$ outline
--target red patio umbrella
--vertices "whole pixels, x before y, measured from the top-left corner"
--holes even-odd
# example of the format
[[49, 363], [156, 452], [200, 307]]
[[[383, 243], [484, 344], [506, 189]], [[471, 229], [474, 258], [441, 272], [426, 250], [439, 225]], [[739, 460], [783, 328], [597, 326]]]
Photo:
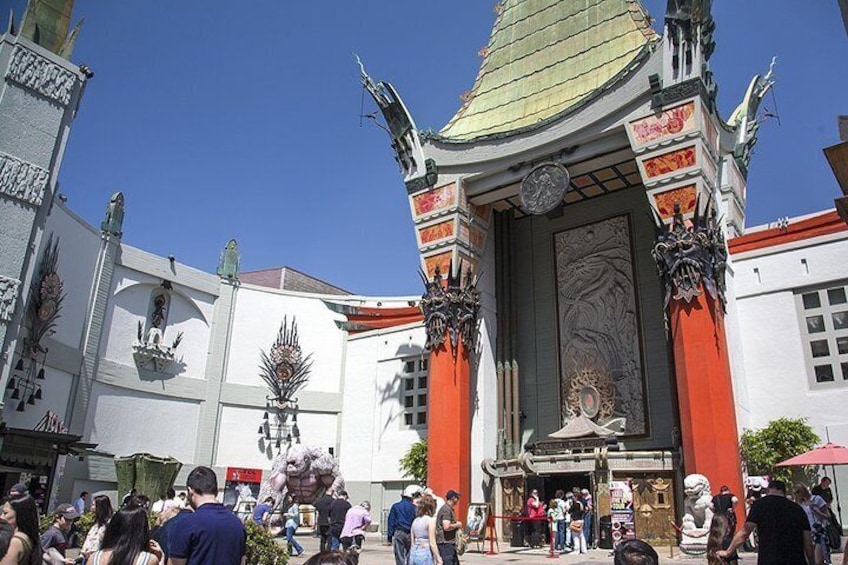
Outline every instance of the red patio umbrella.
[[[825, 445], [786, 460], [775, 465], [779, 467], [814, 465], [829, 465], [833, 467], [833, 475], [835, 475], [835, 465], [848, 465], [848, 448], [828, 441]], [[836, 493], [837, 512], [841, 515], [841, 509], [838, 488], [834, 480], [834, 486]]]
[[812, 465], [848, 465], [848, 448], [829, 442], [822, 446], [779, 463], [775, 466], [782, 467]]

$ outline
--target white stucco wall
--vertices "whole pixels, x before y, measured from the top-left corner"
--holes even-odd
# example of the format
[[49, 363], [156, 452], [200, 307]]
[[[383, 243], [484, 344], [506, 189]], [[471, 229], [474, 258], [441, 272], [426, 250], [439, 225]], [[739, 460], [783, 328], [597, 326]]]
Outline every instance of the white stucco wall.
[[119, 455], [146, 452], [161, 456], [171, 455], [185, 464], [193, 462], [198, 425], [199, 402], [159, 396], [94, 382], [85, 429], [85, 437], [98, 445], [98, 451]]
[[[271, 449], [257, 432], [265, 409], [223, 405], [221, 407], [218, 434], [218, 447], [216, 455], [215, 464], [222, 467], [233, 466], [269, 470], [277, 451], [272, 442]], [[336, 444], [337, 414], [323, 414], [300, 411], [298, 415], [298, 426], [301, 431], [301, 444], [322, 447], [325, 451]]]
[[[45, 379], [35, 381], [42, 389], [42, 400], [37, 400], [35, 405], [26, 405], [24, 413], [15, 411], [22, 399], [25, 403], [27, 399], [21, 388], [20, 400], [15, 400], [11, 399], [11, 391], [4, 394], [5, 402], [3, 409], [3, 417], [9, 427], [28, 429], [34, 429], [48, 410], [58, 414], [63, 421], [67, 421], [67, 414], [68, 400], [71, 389], [73, 376], [69, 373], [60, 370], [47, 365], [45, 369]], [[17, 373], [13, 371], [12, 375], [14, 378]]]
[[425, 429], [404, 429], [401, 419], [401, 377], [404, 359], [422, 354], [425, 337], [423, 326], [415, 325], [369, 332], [349, 337], [345, 369], [344, 408], [342, 416], [340, 464], [346, 480], [381, 482], [406, 480], [399, 469], [398, 462], [413, 443], [426, 436]]
[[848, 382], [839, 380], [831, 386], [811, 389], [804, 360], [805, 339], [802, 335], [795, 294], [806, 289], [828, 287], [831, 283], [844, 284], [848, 278], [848, 233], [843, 232], [794, 243], [734, 255], [736, 292], [739, 319], [741, 347], [744, 352], [744, 367], [751, 410], [750, 427], [758, 428], [781, 416], [806, 417], [822, 438], [826, 437], [827, 427], [848, 426]]
[[326, 307], [317, 296], [279, 291], [245, 285], [238, 290], [232, 328], [226, 381], [230, 383], [266, 387], [259, 374], [260, 350], [268, 352], [275, 341], [283, 319], [287, 318], [290, 327], [294, 319], [297, 324], [300, 345], [304, 355], [312, 355], [313, 361], [309, 381], [303, 391], [340, 392], [344, 350], [344, 332], [337, 327], [334, 320], [343, 318]]
[[57, 201], [48, 217], [41, 248], [38, 254], [40, 264], [50, 234], [59, 239], [59, 256], [57, 270], [63, 281], [63, 289], [67, 296], [62, 305], [61, 316], [58, 321], [56, 331], [52, 338], [72, 347], [79, 347], [87, 313], [89, 296], [100, 247], [100, 234]]
[[[132, 346], [137, 339], [138, 321], [146, 322], [152, 292], [162, 284], [161, 279], [118, 265], [114, 273], [113, 291], [108, 308], [104, 327], [109, 330], [105, 333], [101, 356], [128, 366], [134, 366]], [[183, 332], [183, 339], [176, 352], [176, 361], [165, 373], [200, 379], [204, 379], [210, 332], [209, 325], [214, 305], [214, 296], [174, 283], [171, 295], [164, 338], [166, 344], [171, 344], [179, 333]]]

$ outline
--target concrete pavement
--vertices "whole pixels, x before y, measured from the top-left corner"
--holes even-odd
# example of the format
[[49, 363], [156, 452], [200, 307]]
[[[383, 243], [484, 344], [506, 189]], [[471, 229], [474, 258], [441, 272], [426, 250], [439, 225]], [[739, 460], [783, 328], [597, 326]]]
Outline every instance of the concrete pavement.
[[[500, 544], [500, 552], [494, 555], [486, 555], [488, 544], [479, 551], [476, 543], [470, 543], [468, 550], [461, 558], [462, 565], [479, 565], [548, 564], [574, 565], [594, 563], [612, 563], [612, 554], [610, 550], [590, 550], [585, 554], [564, 554], [550, 559], [548, 550], [524, 548], [513, 548], [506, 544]], [[360, 564], [365, 565], [394, 565], [394, 557], [390, 546], [384, 544], [379, 534], [368, 534], [360, 556]], [[690, 556], [683, 554], [675, 547], [672, 553], [668, 547], [657, 548], [661, 565], [688, 565], [701, 564], [706, 561], [705, 556]], [[296, 539], [305, 549], [302, 557], [292, 558], [290, 565], [297, 565], [318, 551], [318, 538], [302, 528]], [[743, 564], [755, 565], [757, 555], [741, 554]], [[286, 542], [281, 538], [281, 544]]]

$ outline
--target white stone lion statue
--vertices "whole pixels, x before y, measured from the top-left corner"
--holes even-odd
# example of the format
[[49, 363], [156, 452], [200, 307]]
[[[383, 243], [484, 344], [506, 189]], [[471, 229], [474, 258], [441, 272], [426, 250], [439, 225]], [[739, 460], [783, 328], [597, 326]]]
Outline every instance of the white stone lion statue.
[[711, 524], [713, 512], [710, 508], [711, 498], [712, 498], [709, 480], [704, 475], [698, 474], [690, 474], [684, 480], [684, 512], [682, 522], [682, 529], [684, 533], [688, 531], [708, 529]]

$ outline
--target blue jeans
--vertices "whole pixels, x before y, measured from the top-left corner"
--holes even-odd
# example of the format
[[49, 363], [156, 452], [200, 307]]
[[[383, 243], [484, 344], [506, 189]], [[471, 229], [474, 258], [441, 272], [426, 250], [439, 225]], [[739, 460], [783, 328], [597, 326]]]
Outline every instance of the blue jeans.
[[591, 547], [593, 542], [593, 513], [587, 512], [584, 517], [583, 533], [586, 543], [587, 547]]
[[294, 527], [286, 527], [286, 538], [289, 545], [296, 551], [296, 555], [300, 555], [303, 551], [303, 547], [298, 543], [294, 537], [294, 535], [296, 528]]
[[407, 565], [410, 551], [410, 534], [411, 533], [397, 529], [393, 532], [392, 541], [392, 547], [396, 565]]
[[433, 565], [434, 561], [432, 553], [429, 544], [416, 544], [411, 547], [409, 555], [409, 565]]
[[564, 549], [566, 542], [566, 534], [567, 524], [564, 519], [555, 522], [556, 526], [556, 536], [555, 547], [559, 549]]

